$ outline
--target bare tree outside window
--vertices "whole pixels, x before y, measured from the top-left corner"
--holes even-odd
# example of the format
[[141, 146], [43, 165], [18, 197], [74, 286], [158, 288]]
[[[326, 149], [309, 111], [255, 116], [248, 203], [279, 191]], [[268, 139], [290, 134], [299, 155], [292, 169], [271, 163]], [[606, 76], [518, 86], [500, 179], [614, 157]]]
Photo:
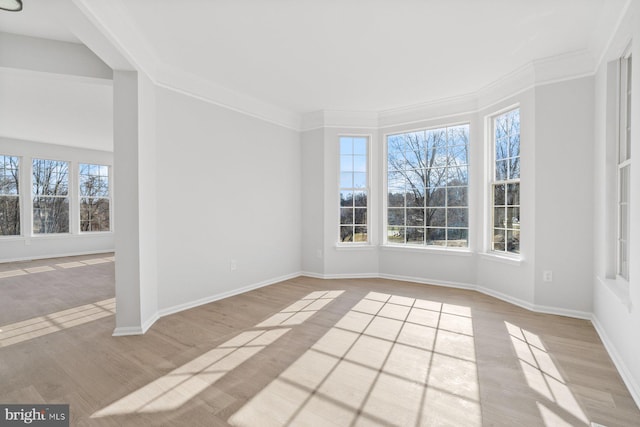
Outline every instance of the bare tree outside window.
[[37, 159], [33, 159], [32, 189], [33, 199], [33, 234], [69, 233], [69, 200], [68, 185], [69, 177], [68, 173], [69, 167], [69, 162]]
[[468, 247], [468, 176], [469, 154], [469, 124], [417, 131], [387, 136], [387, 242], [393, 244], [457, 247]]
[[19, 183], [19, 161], [18, 157], [0, 155], [0, 236], [11, 236], [20, 235], [20, 214]]

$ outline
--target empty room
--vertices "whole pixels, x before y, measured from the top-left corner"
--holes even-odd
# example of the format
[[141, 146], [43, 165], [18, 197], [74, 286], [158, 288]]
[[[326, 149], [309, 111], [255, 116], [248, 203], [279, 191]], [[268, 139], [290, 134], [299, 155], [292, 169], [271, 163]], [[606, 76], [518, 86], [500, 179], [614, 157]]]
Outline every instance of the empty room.
[[28, 425], [85, 426], [639, 426], [640, 417], [640, 175], [631, 161], [640, 150], [640, 0], [269, 0], [0, 0], [0, 426]]

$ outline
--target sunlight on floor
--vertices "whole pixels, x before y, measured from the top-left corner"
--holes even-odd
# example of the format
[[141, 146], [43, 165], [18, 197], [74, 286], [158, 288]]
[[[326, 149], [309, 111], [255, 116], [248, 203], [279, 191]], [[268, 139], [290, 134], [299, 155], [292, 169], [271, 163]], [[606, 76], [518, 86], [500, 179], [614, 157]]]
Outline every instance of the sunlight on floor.
[[467, 307], [373, 292], [365, 296], [346, 315], [295, 362], [244, 406], [228, 419], [228, 423], [237, 426], [274, 425], [368, 425], [373, 423], [398, 425], [435, 424], [447, 423], [456, 425], [477, 426], [482, 425], [471, 313]]
[[276, 327], [284, 325], [291, 326], [300, 324], [343, 293], [345, 291], [318, 291], [313, 292], [259, 324], [253, 329], [243, 332], [231, 339], [152, 382], [93, 414], [91, 418], [137, 413], [146, 413], [173, 410], [180, 407], [211, 385], [287, 333], [291, 328]]
[[80, 325], [115, 314], [115, 298], [104, 300], [42, 316], [11, 324], [0, 326], [0, 347], [4, 347], [22, 342], [76, 326]]
[[5, 271], [0, 271], [0, 279], [38, 273], [55, 271], [57, 267], [61, 269], [66, 269], [86, 266], [111, 262], [116, 261], [114, 256], [109, 257], [102, 257], [71, 262], [51, 265], [40, 266], [28, 268]]
[[504, 322], [508, 331], [515, 351], [518, 357], [523, 373], [528, 385], [540, 395], [540, 399], [537, 403], [540, 414], [546, 426], [563, 426], [589, 425], [589, 421], [551, 358], [539, 336], [510, 323]]

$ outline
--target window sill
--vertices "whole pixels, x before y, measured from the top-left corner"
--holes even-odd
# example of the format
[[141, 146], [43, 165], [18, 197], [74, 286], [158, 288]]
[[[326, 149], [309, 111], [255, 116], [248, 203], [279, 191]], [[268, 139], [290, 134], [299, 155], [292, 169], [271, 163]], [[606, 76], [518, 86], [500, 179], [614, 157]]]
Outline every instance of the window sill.
[[361, 243], [345, 244], [341, 244], [339, 243], [335, 245], [335, 250], [338, 251], [364, 250], [374, 250], [378, 247], [369, 243]]
[[518, 266], [522, 264], [524, 260], [520, 257], [510, 256], [491, 253], [479, 253], [479, 256], [484, 259], [496, 262], [498, 262], [510, 265]]
[[629, 282], [621, 278], [611, 279], [598, 277], [599, 282], [611, 291], [626, 308], [629, 313], [631, 313], [632, 307]]
[[414, 246], [395, 245], [391, 244], [387, 244], [385, 245], [381, 245], [379, 249], [386, 251], [414, 252], [419, 253], [428, 253], [441, 255], [458, 256], [471, 256], [474, 254], [468, 249], [461, 249], [432, 247]]
[[84, 232], [76, 234], [77, 233], [69, 233], [35, 234], [29, 237], [34, 240], [63, 239], [74, 238], [84, 238], [99, 237], [103, 236], [105, 237], [109, 236], [113, 236], [113, 232], [109, 231], [110, 232]]

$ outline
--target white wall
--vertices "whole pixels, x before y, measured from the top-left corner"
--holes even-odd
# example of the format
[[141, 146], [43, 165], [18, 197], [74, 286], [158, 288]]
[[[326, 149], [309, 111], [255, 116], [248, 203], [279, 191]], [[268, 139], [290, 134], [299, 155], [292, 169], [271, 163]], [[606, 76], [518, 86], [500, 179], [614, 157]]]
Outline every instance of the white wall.
[[[75, 173], [78, 169], [78, 163], [94, 163], [111, 166], [113, 162], [113, 155], [109, 152], [48, 144], [39, 143], [11, 138], [0, 137], [0, 154], [20, 157], [21, 180], [22, 236], [6, 236], [0, 237], [0, 262], [42, 258], [89, 253], [96, 253], [112, 251], [114, 247], [114, 231], [97, 233], [79, 233], [79, 214], [75, 210], [79, 207], [78, 200], [79, 184]], [[66, 234], [46, 235], [32, 235], [31, 229], [31, 166], [33, 158], [70, 161], [70, 233]]]
[[302, 270], [305, 274], [314, 275], [324, 275], [324, 240], [325, 236], [323, 223], [324, 217], [324, 180], [325, 176], [324, 167], [324, 129], [316, 129], [301, 133], [301, 168], [302, 172], [301, 193], [302, 214], [301, 247], [301, 254]]
[[[638, 331], [640, 327], [640, 199], [640, 174], [638, 170], [638, 155], [640, 148], [640, 72], [640, 2], [633, 1], [599, 67], [596, 76], [595, 108], [594, 181], [594, 263], [592, 280], [593, 286], [593, 320], [600, 335], [636, 402], [640, 407], [640, 341]], [[630, 252], [630, 282], [614, 278], [615, 267], [611, 265], [614, 261], [616, 222], [615, 198], [616, 128], [615, 114], [616, 100], [610, 96], [617, 88], [615, 66], [609, 66], [610, 61], [615, 61], [622, 55], [625, 48], [632, 38], [633, 71], [632, 82], [632, 154], [630, 214], [631, 247]]]
[[[274, 125], [167, 89], [157, 88], [156, 98], [157, 128], [157, 211], [158, 291], [160, 312], [167, 312], [262, 283], [297, 274], [301, 266], [301, 156], [299, 132]], [[237, 269], [231, 272], [231, 261], [236, 261]]]
[[83, 45], [0, 33], [0, 136], [31, 141], [107, 151], [113, 151], [113, 113], [111, 69]]
[[[587, 261], [592, 257], [593, 235], [586, 231], [591, 229], [593, 221], [593, 149], [593, 110], [594, 80], [592, 76], [536, 87], [535, 138], [536, 183], [535, 208], [536, 212], [535, 243], [535, 303], [540, 306], [560, 308], [590, 313], [592, 309], [591, 279], [593, 272], [593, 264]], [[543, 282], [542, 277], [545, 270], [553, 271], [553, 282]]]

